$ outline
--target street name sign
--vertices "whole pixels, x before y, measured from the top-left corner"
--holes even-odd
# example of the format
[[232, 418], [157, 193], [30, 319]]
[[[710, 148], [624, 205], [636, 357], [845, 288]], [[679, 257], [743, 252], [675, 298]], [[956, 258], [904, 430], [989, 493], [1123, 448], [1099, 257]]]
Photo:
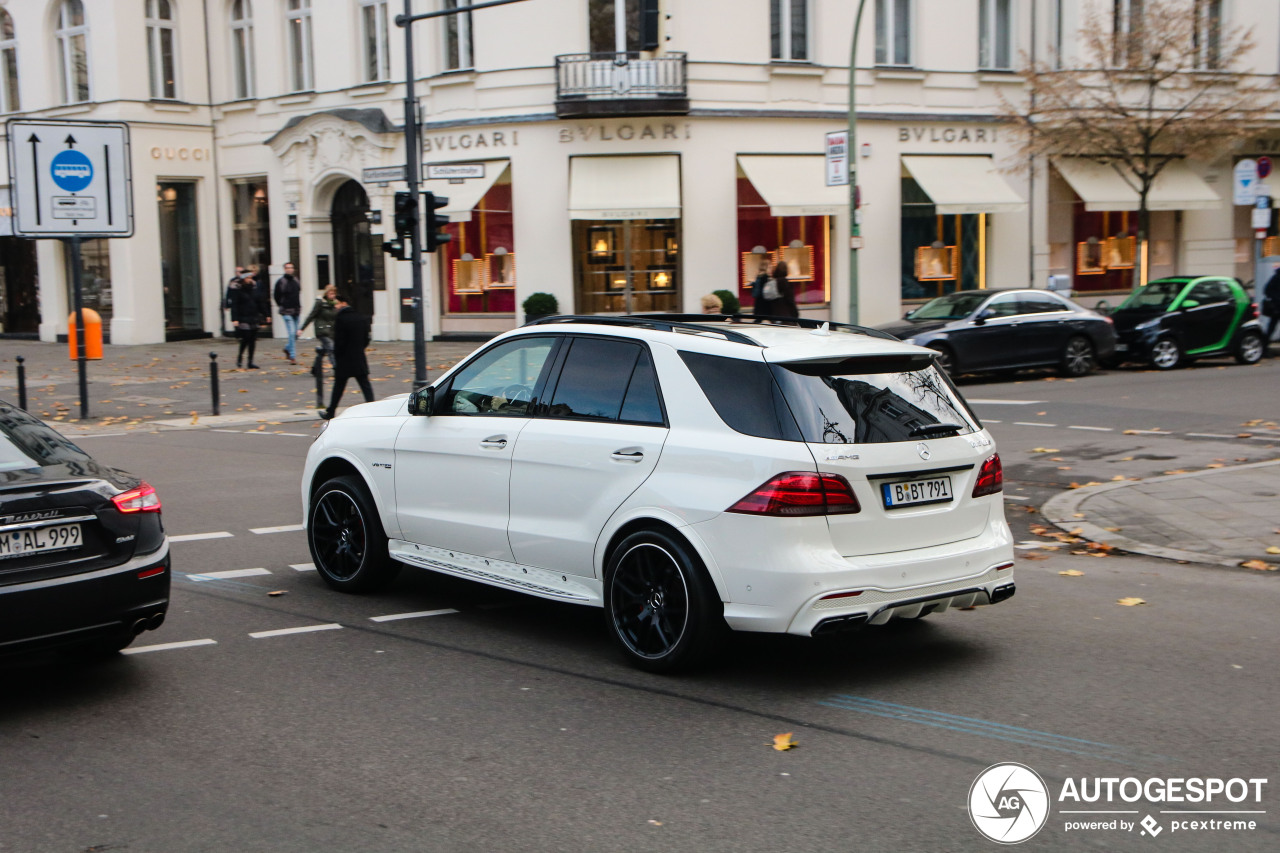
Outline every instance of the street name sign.
[[53, 120], [11, 120], [7, 122], [9, 172], [12, 192], [14, 235], [41, 238], [84, 237], [127, 237], [133, 234], [133, 215], [128, 125], [111, 122], [69, 122]]
[[371, 183], [382, 184], [393, 182], [406, 181], [407, 166], [401, 165], [397, 166], [366, 168], [362, 169], [362, 182], [367, 184]]
[[485, 178], [485, 163], [466, 163], [464, 164], [425, 164], [426, 175], [428, 179], [447, 179], [452, 180]]

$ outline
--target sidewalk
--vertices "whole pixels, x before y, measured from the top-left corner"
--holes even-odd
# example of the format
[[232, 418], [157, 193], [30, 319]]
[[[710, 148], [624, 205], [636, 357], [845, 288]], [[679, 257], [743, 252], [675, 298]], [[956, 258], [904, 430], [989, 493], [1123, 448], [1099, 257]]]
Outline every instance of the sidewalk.
[[1280, 459], [1234, 467], [1213, 469], [1085, 487], [1056, 495], [1043, 505], [1041, 512], [1048, 521], [1063, 530], [1078, 531], [1081, 537], [1126, 551], [1174, 560], [1232, 567], [1249, 562], [1252, 569], [1280, 570], [1280, 553], [1267, 553], [1267, 547], [1280, 547]]
[[[318, 420], [315, 380], [309, 369], [314, 357], [315, 340], [298, 340], [299, 365], [291, 365], [282, 353], [282, 339], [259, 340], [255, 359], [261, 370], [238, 370], [234, 367], [238, 344], [232, 337], [157, 344], [104, 347], [104, 358], [87, 363], [89, 418], [81, 421], [77, 363], [70, 358], [68, 344], [0, 339], [0, 399], [18, 404], [16, 357], [25, 358], [28, 409], [71, 436], [113, 431], [256, 425]], [[412, 389], [414, 367], [411, 342], [378, 342], [368, 349], [371, 382], [378, 399]], [[477, 343], [427, 342], [428, 378], [434, 378], [481, 345]], [[210, 379], [210, 352], [217, 355], [221, 416], [213, 418]], [[350, 406], [362, 401], [358, 386], [349, 381], [342, 401]], [[324, 387], [325, 405], [332, 390], [332, 370], [326, 367]]]

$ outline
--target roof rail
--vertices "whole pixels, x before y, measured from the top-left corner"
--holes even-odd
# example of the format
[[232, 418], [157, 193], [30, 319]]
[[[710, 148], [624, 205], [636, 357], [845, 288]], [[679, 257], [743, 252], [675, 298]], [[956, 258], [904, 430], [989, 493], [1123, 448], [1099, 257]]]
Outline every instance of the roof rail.
[[583, 324], [624, 326], [646, 328], [677, 333], [722, 337], [727, 340], [759, 347], [764, 345], [741, 332], [723, 328], [707, 328], [706, 322], [733, 319], [723, 315], [699, 315], [653, 314], [616, 316], [603, 315], [554, 315], [529, 321], [525, 326], [561, 324]]
[[731, 315], [679, 314], [637, 314], [628, 316], [640, 318], [668, 320], [681, 323], [709, 323], [726, 322], [732, 324], [744, 324], [760, 320], [775, 324], [796, 326], [800, 328], [817, 329], [825, 324], [831, 329], [896, 341], [894, 336], [879, 330], [861, 326], [830, 321], [786, 316], [752, 315], [739, 314]]

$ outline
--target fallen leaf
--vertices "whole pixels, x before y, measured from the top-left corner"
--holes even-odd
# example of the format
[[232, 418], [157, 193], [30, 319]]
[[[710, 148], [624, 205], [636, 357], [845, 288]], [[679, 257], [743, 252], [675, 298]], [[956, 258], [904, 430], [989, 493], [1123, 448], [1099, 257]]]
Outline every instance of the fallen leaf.
[[1058, 466], [1057, 470], [1066, 471], [1072, 470], [1072, 466]]
[[1119, 532], [1123, 529], [1120, 527], [1108, 527], [1104, 529], [1109, 532]]
[[1238, 438], [1251, 438], [1253, 433], [1239, 433], [1235, 436]]
[[194, 425], [198, 423], [199, 416], [197, 412], [193, 411], [191, 414], [191, 424]]
[[1146, 604], [1144, 599], [1136, 597], [1127, 597], [1116, 600], [1118, 605], [1125, 606], [1134, 606]]
[[1189, 473], [1184, 469], [1173, 469], [1175, 470], [1164, 471], [1163, 473], [1166, 475], [1173, 475]]
[[1059, 457], [1052, 457], [1048, 460], [1051, 461], [1060, 462], [1065, 461], [1063, 458]]
[[1128, 479], [1123, 475], [1117, 475], [1111, 478], [1112, 481], [1122, 481]]
[[1058, 575], [1072, 577], [1077, 577], [1084, 576], [1084, 572], [1074, 569], [1068, 570], [1060, 571]]
[[1269, 554], [1280, 555], [1280, 547], [1276, 546], [1269, 546], [1264, 550]]
[[1043, 416], [1047, 414], [1048, 413], [1043, 411], [1036, 414], [1039, 416]]
[[249, 389], [240, 388], [242, 389], [238, 389], [238, 393], [247, 393]]
[[1276, 571], [1279, 567], [1258, 559], [1254, 559], [1240, 563], [1241, 567], [1259, 571]]
[[1208, 463], [1205, 467], [1209, 469], [1213, 469], [1224, 468], [1223, 464], [1219, 463]]
[[1128, 457], [1124, 457], [1119, 460], [1120, 461], [1133, 461], [1135, 457], [1129, 456]]
[[1034, 453], [1054, 453], [1061, 452], [1057, 449], [1040, 447], [1036, 447], [1029, 452]]
[[1068, 532], [1072, 536], [1079, 536], [1083, 535], [1083, 530], [1080, 528], [1076, 528]]
[[654, 826], [659, 826], [657, 827], [663, 826], [663, 822], [652, 819], [648, 819], [648, 824]]
[[287, 590], [276, 590], [266, 593], [271, 597], [278, 597], [287, 594]]
[[794, 748], [799, 745], [792, 738], [792, 732], [775, 735], [773, 739], [773, 748], [778, 751], [785, 751]]
[[1023, 560], [1037, 561], [1050, 559], [1047, 555], [1034, 552], [1026, 552], [1019, 555]]

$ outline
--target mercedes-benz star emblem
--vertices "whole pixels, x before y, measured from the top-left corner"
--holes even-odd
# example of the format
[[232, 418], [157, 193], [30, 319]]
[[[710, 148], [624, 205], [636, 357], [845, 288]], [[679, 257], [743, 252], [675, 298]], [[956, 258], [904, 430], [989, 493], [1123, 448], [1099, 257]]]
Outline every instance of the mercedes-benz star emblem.
[[931, 452], [926, 443], [921, 442], [917, 444], [916, 449], [921, 459], [926, 461], [930, 459], [931, 455]]

